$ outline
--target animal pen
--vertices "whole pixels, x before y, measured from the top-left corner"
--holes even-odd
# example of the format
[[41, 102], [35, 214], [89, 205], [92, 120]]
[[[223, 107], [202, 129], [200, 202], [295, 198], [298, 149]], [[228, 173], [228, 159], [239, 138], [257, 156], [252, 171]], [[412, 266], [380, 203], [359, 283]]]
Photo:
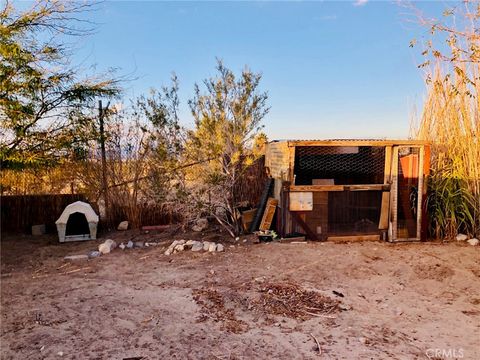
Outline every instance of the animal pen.
[[266, 171], [273, 180], [273, 197], [278, 203], [275, 227], [282, 237], [292, 234], [304, 234], [308, 238], [314, 240], [365, 240], [416, 241], [426, 238], [426, 184], [429, 173], [430, 149], [428, 143], [421, 141], [399, 140], [316, 140], [312, 141], [294, 140], [271, 141], [267, 146], [265, 160]]

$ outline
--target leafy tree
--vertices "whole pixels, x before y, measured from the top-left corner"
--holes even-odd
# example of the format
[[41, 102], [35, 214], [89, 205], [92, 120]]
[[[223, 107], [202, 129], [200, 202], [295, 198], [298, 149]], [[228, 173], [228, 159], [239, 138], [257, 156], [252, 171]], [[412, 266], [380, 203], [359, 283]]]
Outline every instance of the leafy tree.
[[189, 102], [190, 108], [195, 121], [195, 129], [189, 133], [188, 148], [190, 157], [201, 161], [208, 160], [197, 166], [196, 172], [208, 195], [203, 197], [207, 209], [227, 230], [233, 237], [242, 231], [238, 221], [238, 214], [236, 208], [239, 200], [235, 186], [244, 172], [253, 162], [258, 155], [254, 150], [254, 140], [262, 127], [261, 122], [270, 109], [267, 105], [268, 94], [259, 90], [261, 76], [245, 68], [238, 78], [219, 60], [216, 67], [217, 76], [204, 80], [204, 91], [202, 92], [199, 86], [195, 85], [195, 96]]
[[118, 82], [105, 75], [81, 78], [79, 74], [82, 70], [69, 65], [70, 53], [67, 43], [68, 37], [88, 35], [92, 29], [89, 23], [80, 17], [83, 13], [92, 9], [92, 4], [81, 2], [67, 2], [52, 0], [39, 0], [31, 9], [18, 11], [7, 1], [0, 14], [0, 126], [2, 134], [0, 140], [0, 159], [3, 167], [27, 166], [47, 163], [65, 154], [65, 150], [75, 146], [80, 134], [85, 134], [89, 119], [83, 116], [92, 99], [99, 96], [108, 97], [119, 94]]

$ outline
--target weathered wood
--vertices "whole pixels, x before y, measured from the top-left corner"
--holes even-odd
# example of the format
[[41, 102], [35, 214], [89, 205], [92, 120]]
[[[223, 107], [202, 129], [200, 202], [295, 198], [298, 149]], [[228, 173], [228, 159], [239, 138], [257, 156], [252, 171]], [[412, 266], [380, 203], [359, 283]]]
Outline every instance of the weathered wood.
[[[381, 209], [378, 229], [383, 230], [388, 229], [389, 219], [390, 193], [384, 191], [382, 195]], [[384, 184], [390, 185], [391, 178], [392, 160], [392, 147], [388, 145], [385, 149], [385, 154], [384, 177]]]
[[354, 236], [356, 235], [353, 235], [349, 236], [328, 236], [327, 240], [332, 241], [379, 241], [380, 239], [380, 235], [362, 235]]
[[291, 211], [312, 211], [313, 209], [313, 192], [290, 192], [289, 194], [289, 198], [290, 202], [289, 209]]
[[360, 184], [356, 185], [290, 185], [290, 191], [295, 192], [319, 192], [348, 191], [390, 191], [390, 184]]
[[268, 170], [270, 176], [279, 179], [286, 180], [290, 174], [289, 170], [290, 162], [290, 149], [287, 142], [281, 141], [268, 143], [267, 145], [265, 155], [265, 165]]
[[419, 170], [418, 175], [417, 201], [417, 209], [416, 230], [416, 236], [419, 241], [421, 239], [422, 231], [422, 208], [423, 202], [424, 170], [424, 148], [421, 146], [419, 154], [419, 162], [418, 166]]
[[375, 147], [376, 146], [380, 147], [401, 145], [408, 146], [415, 146], [426, 145], [430, 143], [428, 141], [420, 140], [354, 140], [288, 140], [288, 144], [290, 147], [299, 146], [371, 146]]
[[303, 229], [306, 233], [307, 237], [312, 240], [318, 240], [318, 239], [315, 233], [310, 229], [306, 223], [301, 217], [301, 213], [299, 212], [290, 212], [294, 221], [303, 228]]
[[269, 230], [271, 226], [275, 211], [279, 201], [273, 198], [269, 198], [267, 202], [260, 226], [259, 225], [259, 230]]
[[397, 228], [398, 222], [398, 170], [399, 156], [398, 147], [394, 147], [393, 150], [392, 162], [391, 177], [392, 187], [390, 193], [390, 213], [391, 225], [389, 222], [389, 234], [391, 234], [390, 241], [394, 241], [397, 239], [398, 227]]

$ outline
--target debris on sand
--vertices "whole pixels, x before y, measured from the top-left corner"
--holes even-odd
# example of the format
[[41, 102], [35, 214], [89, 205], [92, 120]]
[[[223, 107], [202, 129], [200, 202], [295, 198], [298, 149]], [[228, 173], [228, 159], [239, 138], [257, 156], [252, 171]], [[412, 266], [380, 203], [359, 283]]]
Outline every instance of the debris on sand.
[[198, 289], [193, 291], [193, 299], [201, 308], [201, 313], [197, 320], [199, 322], [203, 322], [210, 319], [216, 322], [222, 322], [222, 330], [234, 333], [241, 333], [248, 330], [248, 326], [244, 321], [237, 319], [233, 309], [226, 308], [223, 296], [215, 289]]
[[271, 283], [263, 286], [261, 290], [261, 296], [257, 299], [253, 300], [253, 307], [265, 313], [273, 315], [279, 315], [300, 320], [305, 320], [316, 317], [336, 318], [332, 314], [339, 310], [339, 301], [333, 299], [325, 296], [316, 291], [304, 289], [298, 285], [293, 283]]
[[165, 255], [169, 255], [184, 251], [189, 249], [195, 252], [204, 250], [210, 252], [221, 252], [225, 251], [225, 246], [219, 243], [204, 241], [204, 242], [193, 240], [187, 240], [189, 241], [181, 240], [174, 240], [164, 253]]

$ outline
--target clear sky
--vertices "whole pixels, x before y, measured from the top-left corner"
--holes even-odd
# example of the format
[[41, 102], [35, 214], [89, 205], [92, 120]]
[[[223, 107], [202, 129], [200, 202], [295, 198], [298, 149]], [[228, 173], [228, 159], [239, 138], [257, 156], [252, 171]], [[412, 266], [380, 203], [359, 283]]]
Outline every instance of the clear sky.
[[[416, 104], [420, 104], [425, 92], [421, 71], [416, 66], [422, 62], [419, 49], [409, 49], [409, 41], [427, 32], [407, 21], [406, 10], [395, 2], [359, 0], [355, 1], [281, 2], [167, 2], [143, 1], [103, 2], [96, 13], [90, 15], [99, 25], [96, 34], [80, 42], [75, 57], [86, 64], [96, 63], [98, 70], [114, 67], [119, 68], [119, 74], [137, 78], [127, 84], [126, 98], [145, 93], [150, 88], [168, 84], [171, 72], [175, 71], [180, 79], [183, 123], [188, 126], [193, 125], [186, 101], [193, 93], [193, 84], [214, 74], [215, 57], [222, 58], [227, 66], [238, 72], [246, 65], [263, 74], [263, 89], [268, 91], [271, 110], [265, 119], [265, 131], [270, 139], [289, 138], [403, 138], [408, 136], [411, 116]], [[432, 15], [438, 15], [444, 8], [445, 2], [423, 2], [416, 5]]]

